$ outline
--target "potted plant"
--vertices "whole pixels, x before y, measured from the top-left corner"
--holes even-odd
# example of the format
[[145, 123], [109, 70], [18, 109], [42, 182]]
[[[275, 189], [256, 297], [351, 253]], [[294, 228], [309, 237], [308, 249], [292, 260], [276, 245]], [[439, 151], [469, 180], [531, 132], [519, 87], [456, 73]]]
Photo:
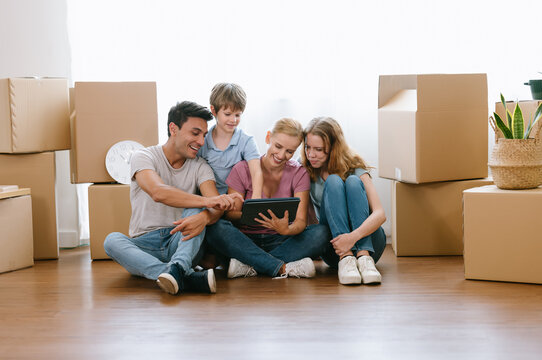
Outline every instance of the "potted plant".
[[495, 184], [501, 189], [522, 189], [535, 188], [542, 184], [542, 142], [540, 138], [540, 130], [542, 122], [538, 120], [542, 117], [542, 102], [538, 107], [530, 120], [525, 122], [521, 108], [517, 102], [512, 114], [507, 108], [505, 98], [501, 93], [501, 101], [506, 112], [505, 122], [497, 113], [493, 113], [494, 117], [490, 117], [490, 123], [496, 134], [496, 141], [489, 164]]

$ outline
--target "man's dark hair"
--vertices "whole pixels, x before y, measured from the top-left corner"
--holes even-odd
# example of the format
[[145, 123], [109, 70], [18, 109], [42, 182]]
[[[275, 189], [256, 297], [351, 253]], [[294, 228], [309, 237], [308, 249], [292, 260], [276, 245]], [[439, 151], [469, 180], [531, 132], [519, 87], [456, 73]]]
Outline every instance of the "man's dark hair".
[[170, 109], [168, 116], [168, 138], [170, 135], [169, 124], [172, 122], [180, 128], [187, 121], [188, 117], [194, 117], [201, 118], [207, 121], [213, 120], [213, 115], [209, 109], [194, 102], [188, 101], [184, 101], [177, 104]]

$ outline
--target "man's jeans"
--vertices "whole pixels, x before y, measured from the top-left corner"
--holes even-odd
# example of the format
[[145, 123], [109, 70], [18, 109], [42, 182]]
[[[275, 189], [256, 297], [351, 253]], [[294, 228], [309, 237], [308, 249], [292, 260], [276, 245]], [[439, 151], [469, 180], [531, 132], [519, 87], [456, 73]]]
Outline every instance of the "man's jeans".
[[[168, 271], [172, 263], [180, 264], [186, 276], [193, 272], [192, 267], [196, 265], [201, 255], [200, 250], [205, 234], [205, 229], [198, 235], [193, 238], [186, 241], [182, 241], [182, 235], [180, 231], [170, 236], [170, 232], [175, 226], [158, 229], [144, 234], [135, 238], [131, 238], [121, 233], [115, 232], [108, 235], [105, 240], [104, 247], [107, 254], [132, 274], [137, 276], [141, 276], [149, 279], [156, 280], [161, 273]], [[183, 218], [197, 214], [204, 209], [184, 209], [182, 216]]]
[[300, 234], [293, 236], [287, 236], [276, 234], [244, 234], [229, 221], [221, 219], [216, 223], [207, 227], [206, 239], [208, 246], [221, 256], [229, 258], [234, 258], [245, 264], [252, 266], [259, 273], [272, 276], [276, 276], [284, 263], [296, 261], [306, 257], [320, 257], [331, 239], [329, 228], [323, 225], [312, 225], [308, 227]]
[[[351, 175], [344, 181], [337, 175], [329, 175], [325, 182], [320, 210], [320, 223], [328, 225], [334, 238], [341, 234], [349, 233], [359, 227], [370, 216], [370, 210], [365, 188], [359, 176]], [[383, 229], [381, 227], [373, 233], [357, 241], [351, 249], [355, 256], [359, 250], [367, 250], [376, 263], [382, 255], [386, 245], [386, 237]], [[322, 257], [325, 262], [332, 267], [336, 267], [339, 261], [339, 257], [335, 252], [331, 244], [326, 250]]]

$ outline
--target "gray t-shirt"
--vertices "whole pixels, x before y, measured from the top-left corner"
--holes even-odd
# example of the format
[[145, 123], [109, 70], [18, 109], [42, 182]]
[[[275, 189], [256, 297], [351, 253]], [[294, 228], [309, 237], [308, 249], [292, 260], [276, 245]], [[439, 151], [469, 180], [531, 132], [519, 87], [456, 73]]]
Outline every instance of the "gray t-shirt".
[[[315, 212], [316, 216], [319, 221], [320, 217], [320, 210], [323, 193], [325, 182], [321, 177], [318, 177], [316, 182], [311, 181], [311, 185], [310, 196]], [[355, 169], [353, 174], [359, 177], [364, 174], [369, 172], [361, 168]]]
[[178, 169], [173, 168], [168, 161], [160, 144], [140, 150], [133, 154], [131, 161], [131, 173], [130, 198], [132, 209], [129, 231], [130, 237], [136, 237], [151, 231], [162, 228], [174, 226], [173, 222], [180, 219], [184, 209], [169, 206], [155, 201], [140, 187], [135, 179], [135, 174], [139, 171], [147, 169], [155, 171], [166, 185], [173, 186], [188, 193], [196, 194], [201, 184], [206, 181], [215, 179], [211, 168], [204, 159], [197, 157], [193, 159], [186, 159], [182, 167]]

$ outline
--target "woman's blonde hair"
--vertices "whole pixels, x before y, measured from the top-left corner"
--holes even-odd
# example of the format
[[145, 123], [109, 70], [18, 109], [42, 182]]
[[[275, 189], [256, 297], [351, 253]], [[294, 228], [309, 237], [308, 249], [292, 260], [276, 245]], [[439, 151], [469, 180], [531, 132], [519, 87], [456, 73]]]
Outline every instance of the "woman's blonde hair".
[[368, 170], [371, 168], [361, 157], [350, 148], [346, 142], [343, 132], [338, 122], [330, 117], [317, 117], [310, 121], [304, 131], [303, 142], [303, 150], [301, 153], [302, 164], [307, 170], [312, 180], [315, 181], [320, 174], [320, 169], [316, 169], [312, 167], [305, 154], [306, 138], [307, 134], [312, 134], [321, 137], [324, 142], [324, 151], [328, 156], [327, 171], [331, 174], [337, 174], [344, 180], [353, 173], [356, 168], [361, 168]]
[[297, 121], [293, 119], [289, 118], [282, 118], [275, 123], [271, 131], [271, 135], [272, 134], [282, 133], [290, 136], [297, 137], [301, 143], [304, 137], [304, 133], [302, 125]]

